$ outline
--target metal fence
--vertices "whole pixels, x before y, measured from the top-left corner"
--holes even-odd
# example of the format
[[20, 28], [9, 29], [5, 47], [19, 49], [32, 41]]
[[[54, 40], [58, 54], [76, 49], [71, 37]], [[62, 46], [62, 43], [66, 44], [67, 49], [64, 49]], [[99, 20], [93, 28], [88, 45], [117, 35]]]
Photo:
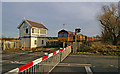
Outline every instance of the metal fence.
[[29, 74], [33, 73], [32, 74], [40, 73], [38, 74], [48, 73], [52, 71], [57, 64], [65, 59], [71, 52], [71, 46], [68, 46], [68, 47], [61, 49], [58, 50], [54, 52], [40, 58], [26, 64], [17, 68], [10, 71], [5, 74], [18, 74], [18, 73], [22, 74], [26, 74], [31, 73]]

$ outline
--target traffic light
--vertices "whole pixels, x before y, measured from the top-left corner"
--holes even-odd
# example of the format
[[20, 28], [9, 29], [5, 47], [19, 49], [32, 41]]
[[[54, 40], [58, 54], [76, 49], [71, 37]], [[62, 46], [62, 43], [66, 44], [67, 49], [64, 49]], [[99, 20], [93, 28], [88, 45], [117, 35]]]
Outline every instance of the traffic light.
[[79, 33], [81, 29], [79, 28], [74, 30], [76, 31], [74, 32]]

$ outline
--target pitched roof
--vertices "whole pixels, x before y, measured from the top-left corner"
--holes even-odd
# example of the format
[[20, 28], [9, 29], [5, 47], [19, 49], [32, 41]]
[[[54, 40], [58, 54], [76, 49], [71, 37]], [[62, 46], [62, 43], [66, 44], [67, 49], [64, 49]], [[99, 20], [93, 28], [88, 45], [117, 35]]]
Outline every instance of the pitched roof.
[[46, 29], [48, 30], [43, 24], [32, 21], [28, 20], [25, 20], [33, 27], [34, 27]]
[[34, 27], [46, 29], [48, 30], [43, 24], [32, 21], [25, 19], [24, 20], [19, 26], [18, 25], [18, 30], [21, 26], [23, 22], [24, 24], [24, 21], [25, 21], [29, 23], [31, 27]]

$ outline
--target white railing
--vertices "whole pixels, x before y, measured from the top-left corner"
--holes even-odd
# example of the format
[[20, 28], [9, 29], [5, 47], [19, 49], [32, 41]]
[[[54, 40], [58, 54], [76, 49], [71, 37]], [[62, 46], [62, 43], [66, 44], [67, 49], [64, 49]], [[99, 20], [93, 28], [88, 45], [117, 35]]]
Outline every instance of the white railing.
[[71, 52], [71, 46], [68, 46], [68, 47], [61, 49], [58, 50], [54, 52], [42, 57], [35, 60], [26, 64], [12, 70], [4, 74], [16, 74], [20, 73], [21, 74], [30, 73], [34, 74], [35, 73], [40, 73], [38, 74], [43, 73], [48, 73], [52, 71], [57, 64], [65, 59]]

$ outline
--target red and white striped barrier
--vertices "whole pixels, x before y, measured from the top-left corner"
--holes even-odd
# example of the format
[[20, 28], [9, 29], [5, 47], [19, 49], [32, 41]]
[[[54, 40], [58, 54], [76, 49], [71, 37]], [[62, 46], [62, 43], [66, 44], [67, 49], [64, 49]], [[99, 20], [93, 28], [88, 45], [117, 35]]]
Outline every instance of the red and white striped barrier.
[[61, 49], [58, 50], [54, 52], [40, 58], [26, 64], [12, 70], [4, 74], [8, 74], [12, 72], [21, 72], [39, 63], [53, 56], [58, 53], [67, 49], [69, 49], [67, 48], [72, 46], [68, 46], [68, 47]]

